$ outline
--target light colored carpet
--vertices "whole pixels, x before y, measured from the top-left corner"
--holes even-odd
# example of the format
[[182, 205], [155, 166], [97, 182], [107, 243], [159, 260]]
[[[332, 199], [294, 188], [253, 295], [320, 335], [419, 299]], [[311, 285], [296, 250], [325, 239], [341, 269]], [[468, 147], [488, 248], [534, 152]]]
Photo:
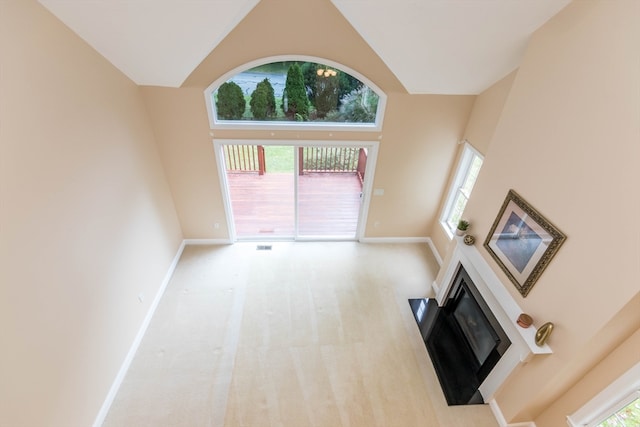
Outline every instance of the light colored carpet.
[[198, 427], [202, 426], [367, 427], [420, 426], [441, 427], [494, 427], [499, 426], [487, 405], [447, 407], [406, 299], [429, 296], [438, 267], [426, 244], [363, 244], [352, 242], [311, 243], [275, 242], [271, 251], [257, 251], [255, 242], [222, 246], [187, 246], [103, 426]]

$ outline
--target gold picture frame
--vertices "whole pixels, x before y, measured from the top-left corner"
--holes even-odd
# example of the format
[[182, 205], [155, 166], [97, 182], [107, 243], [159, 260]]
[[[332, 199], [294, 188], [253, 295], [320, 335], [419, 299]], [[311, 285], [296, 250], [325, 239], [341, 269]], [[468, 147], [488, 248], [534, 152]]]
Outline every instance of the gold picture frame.
[[484, 246], [518, 290], [523, 297], [527, 296], [533, 286], [566, 239], [565, 235], [538, 212], [511, 188], [505, 199], [485, 241]]

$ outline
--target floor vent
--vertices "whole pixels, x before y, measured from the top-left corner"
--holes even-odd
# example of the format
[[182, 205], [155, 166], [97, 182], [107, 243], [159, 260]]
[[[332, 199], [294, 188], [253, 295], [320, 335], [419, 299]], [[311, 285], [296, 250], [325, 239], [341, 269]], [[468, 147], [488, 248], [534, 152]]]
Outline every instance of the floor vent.
[[272, 245], [257, 245], [256, 249], [260, 251], [260, 250], [264, 251], [265, 250], [272, 250]]

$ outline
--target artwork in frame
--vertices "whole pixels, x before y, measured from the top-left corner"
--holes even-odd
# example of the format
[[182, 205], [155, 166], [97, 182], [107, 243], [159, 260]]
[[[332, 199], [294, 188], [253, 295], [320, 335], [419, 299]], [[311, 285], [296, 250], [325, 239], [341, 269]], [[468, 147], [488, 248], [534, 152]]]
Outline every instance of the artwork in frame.
[[526, 297], [542, 273], [567, 237], [532, 207], [520, 196], [513, 189], [509, 191], [485, 241], [484, 246], [519, 291], [522, 296]]

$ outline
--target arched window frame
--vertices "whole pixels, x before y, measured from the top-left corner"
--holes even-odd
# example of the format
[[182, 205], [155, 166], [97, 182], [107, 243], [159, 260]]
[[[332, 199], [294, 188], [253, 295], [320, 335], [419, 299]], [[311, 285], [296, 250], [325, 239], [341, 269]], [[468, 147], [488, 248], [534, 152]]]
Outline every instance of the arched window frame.
[[[309, 56], [287, 55], [285, 56], [276, 56], [259, 59], [246, 63], [229, 71], [221, 76], [205, 89], [204, 95], [211, 129], [254, 130], [303, 130], [336, 131], [364, 131], [381, 132], [386, 105], [387, 96], [382, 90], [364, 75], [348, 67], [328, 59]], [[375, 92], [379, 97], [375, 123], [355, 123], [321, 122], [256, 121], [238, 120], [218, 120], [212, 95], [221, 85], [237, 74], [258, 66], [266, 64], [287, 61], [311, 62], [325, 65], [347, 73], [359, 80]]]

